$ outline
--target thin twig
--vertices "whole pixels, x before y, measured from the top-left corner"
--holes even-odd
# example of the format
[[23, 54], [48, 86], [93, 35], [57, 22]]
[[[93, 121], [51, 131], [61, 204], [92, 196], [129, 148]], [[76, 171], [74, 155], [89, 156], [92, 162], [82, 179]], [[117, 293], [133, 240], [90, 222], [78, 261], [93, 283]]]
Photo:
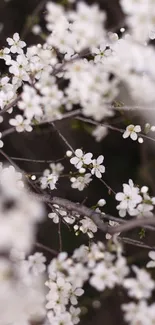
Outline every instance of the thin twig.
[[127, 244], [139, 247], [145, 248], [151, 250], [155, 250], [155, 247], [150, 246], [143, 243], [143, 242], [132, 239], [125, 237], [118, 237], [120, 236], [116, 237], [122, 242], [126, 243]]
[[58, 229], [59, 243], [59, 252], [62, 252], [62, 239], [61, 226], [61, 219], [59, 216]]
[[87, 123], [97, 126], [101, 126], [105, 127], [114, 131], [117, 131], [121, 133], [124, 133], [125, 130], [124, 129], [120, 129], [116, 127], [110, 125], [106, 123], [99, 122], [92, 120], [92, 119], [79, 116], [77, 117], [76, 118], [76, 119], [81, 121]]
[[[118, 128], [110, 125], [106, 123], [98, 122], [95, 121], [91, 119], [79, 116], [77, 116], [76, 119], [84, 122], [87, 123], [97, 126], [102, 126], [107, 128], [108, 129], [112, 129], [110, 130], [116, 131], [122, 133], [126, 132], [125, 131], [125, 129]], [[152, 141], [155, 142], [155, 139], [151, 137], [141, 133], [138, 133], [138, 135], [142, 137]]]
[[9, 128], [3, 131], [2, 134], [1, 138], [5, 138], [4, 137], [13, 133], [16, 131], [15, 127], [10, 127], [12, 128]]
[[68, 141], [60, 131], [55, 125], [53, 122], [51, 124], [54, 129], [58, 134], [59, 136], [68, 148], [75, 154], [75, 152], [73, 148]]
[[56, 163], [61, 161], [65, 159], [65, 157], [60, 158], [55, 160], [40, 160], [34, 159], [22, 158], [14, 157], [10, 157], [11, 159], [17, 161], [21, 161], [35, 163]]
[[[80, 113], [81, 111], [82, 110], [78, 109], [70, 112], [65, 113], [59, 118], [52, 120], [44, 120], [36, 124], [32, 123], [31, 122], [30, 126], [35, 127], [41, 126], [41, 125], [53, 123], [65, 120], [66, 119], [74, 117]], [[16, 132], [16, 128], [14, 127], [10, 127], [12, 128], [7, 129], [2, 132], [2, 134], [1, 138], [5, 138], [4, 137], [13, 133]], [[28, 133], [25, 131], [23, 131], [23, 133]]]
[[35, 246], [48, 252], [55, 256], [57, 256], [59, 253], [56, 251], [40, 243], [36, 242], [35, 245]]
[[57, 122], [70, 118], [74, 117], [81, 113], [81, 109], [79, 109], [69, 112], [65, 113], [59, 118], [57, 118], [53, 120], [45, 120], [40, 122], [36, 125], [37, 124], [31, 124], [31, 126], [38, 126], [43, 125], [49, 123], [49, 124]]

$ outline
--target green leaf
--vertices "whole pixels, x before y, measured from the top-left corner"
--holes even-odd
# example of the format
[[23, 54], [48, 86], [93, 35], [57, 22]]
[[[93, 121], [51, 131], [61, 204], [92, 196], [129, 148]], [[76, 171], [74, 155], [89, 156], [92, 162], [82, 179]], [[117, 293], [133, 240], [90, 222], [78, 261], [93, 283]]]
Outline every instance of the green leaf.
[[142, 228], [139, 233], [139, 235], [140, 239], [146, 238], [145, 237], [146, 233], [144, 228]]

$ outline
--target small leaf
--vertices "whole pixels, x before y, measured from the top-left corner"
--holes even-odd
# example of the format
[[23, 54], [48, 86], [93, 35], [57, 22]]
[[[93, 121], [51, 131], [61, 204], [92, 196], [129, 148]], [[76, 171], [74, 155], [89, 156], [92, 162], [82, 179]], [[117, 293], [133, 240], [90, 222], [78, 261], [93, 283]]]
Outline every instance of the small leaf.
[[144, 228], [142, 228], [139, 233], [139, 235], [140, 239], [146, 238], [145, 237], [146, 233]]

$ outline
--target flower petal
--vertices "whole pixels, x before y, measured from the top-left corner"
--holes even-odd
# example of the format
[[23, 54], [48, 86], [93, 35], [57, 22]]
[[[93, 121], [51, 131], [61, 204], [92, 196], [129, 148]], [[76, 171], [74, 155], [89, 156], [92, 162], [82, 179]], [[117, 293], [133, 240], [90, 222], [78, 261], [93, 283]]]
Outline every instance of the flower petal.
[[75, 155], [79, 158], [81, 158], [83, 155], [83, 151], [80, 149], [76, 149], [75, 151]]
[[134, 131], [137, 132], [141, 132], [141, 129], [140, 125], [136, 125], [134, 128]]
[[149, 254], [148, 254], [151, 259], [155, 261], [155, 251], [150, 251]]
[[104, 156], [102, 155], [100, 155], [97, 159], [97, 164], [102, 164], [103, 160], [104, 160]]
[[135, 140], [133, 141], [137, 140], [137, 133], [135, 132], [131, 132], [130, 136], [132, 140]]

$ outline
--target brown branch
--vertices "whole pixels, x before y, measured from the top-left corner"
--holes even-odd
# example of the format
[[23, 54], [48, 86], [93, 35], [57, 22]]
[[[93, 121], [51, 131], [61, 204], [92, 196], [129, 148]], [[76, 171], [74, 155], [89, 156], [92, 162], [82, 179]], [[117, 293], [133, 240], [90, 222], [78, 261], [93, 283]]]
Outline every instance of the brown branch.
[[[31, 122], [30, 126], [35, 127], [41, 126], [41, 125], [53, 123], [65, 120], [66, 119], [68, 119], [74, 117], [79, 114], [81, 110], [79, 109], [69, 112], [65, 113], [59, 118], [52, 120], [44, 120], [36, 124], [32, 123]], [[14, 127], [12, 127], [7, 129], [2, 132], [2, 138], [4, 138], [4, 137], [9, 135], [15, 132], [16, 132], [16, 128]], [[25, 131], [23, 131], [23, 133], [28, 133]]]
[[154, 225], [155, 227], [155, 217], [144, 217], [142, 218], [138, 218], [140, 219], [136, 218], [132, 219], [133, 220], [126, 221], [126, 223], [120, 225], [115, 227], [111, 227], [110, 233], [113, 234], [117, 233], [124, 232], [134, 229], [134, 228], [143, 227], [145, 228], [146, 225]]
[[97, 126], [101, 126], [105, 127], [114, 131], [117, 131], [121, 133], [125, 133], [123, 132], [126, 130], [118, 128], [110, 125], [106, 123], [99, 122], [92, 120], [92, 119], [79, 116], [77, 117], [76, 118], [76, 119], [81, 121], [87, 123]]
[[[138, 227], [142, 227], [147, 228], [147, 227], [152, 230], [155, 230], [155, 229], [150, 227], [150, 225], [151, 225], [155, 226], [155, 217], [151, 217], [147, 218], [148, 217], [137, 219], [135, 218], [131, 220], [127, 221], [122, 220], [118, 218], [116, 218], [110, 215], [106, 214], [99, 213], [81, 204], [72, 202], [66, 199], [61, 198], [59, 197], [55, 197], [51, 198], [50, 196], [46, 196], [38, 194], [34, 194], [34, 196], [43, 202], [46, 202], [52, 208], [52, 204], [57, 204], [60, 206], [73, 213], [77, 213], [81, 215], [89, 217], [96, 225], [99, 229], [105, 233], [108, 233], [113, 235], [121, 232], [125, 232], [133, 229]], [[136, 241], [132, 239], [123, 237], [119, 239], [129, 244], [146, 248], [150, 249], [154, 249], [149, 246], [142, 243], [143, 242]], [[1, 150], [0, 149], [0, 153], [16, 168], [21, 172], [23, 171], [12, 161], [12, 160], [8, 155]], [[103, 219], [106, 220], [112, 220], [117, 222], [122, 223], [114, 227], [110, 227], [108, 224], [104, 223]], [[34, 189], [39, 191], [40, 194], [41, 190], [35, 187], [33, 183], [29, 180], [28, 180], [33, 187]], [[45, 248], [47, 246], [44, 246], [44, 250]]]
[[[53, 204], [57, 204], [62, 207], [69, 211], [75, 212], [80, 214], [81, 215], [89, 217], [96, 225], [98, 228], [104, 232], [108, 232], [108, 231], [110, 227], [106, 224], [105, 225], [102, 219], [104, 217], [102, 214], [96, 212], [91, 209], [86, 207], [86, 206], [76, 203], [74, 203], [66, 199], [61, 198], [57, 197], [54, 197], [49, 201]], [[102, 218], [101, 217], [102, 215]]]
[[[119, 218], [115, 218], [107, 214], [103, 214], [96, 212], [91, 209], [86, 207], [86, 206], [76, 203], [70, 201], [62, 198], [56, 197], [51, 198], [51, 203], [60, 205], [60, 206], [65, 208], [70, 211], [74, 211], [80, 214], [88, 217], [96, 224], [98, 228], [104, 232], [107, 232], [111, 234], [116, 234], [121, 232], [125, 232], [131, 230], [135, 228], [142, 227], [146, 228], [149, 225], [154, 225], [155, 227], [155, 217], [151, 217], [147, 218], [148, 217], [141, 218], [139, 219], [135, 218], [131, 220], [122, 222]], [[119, 223], [121, 222], [120, 226], [111, 227], [104, 223], [103, 224], [103, 219], [108, 220], [113, 220]]]

